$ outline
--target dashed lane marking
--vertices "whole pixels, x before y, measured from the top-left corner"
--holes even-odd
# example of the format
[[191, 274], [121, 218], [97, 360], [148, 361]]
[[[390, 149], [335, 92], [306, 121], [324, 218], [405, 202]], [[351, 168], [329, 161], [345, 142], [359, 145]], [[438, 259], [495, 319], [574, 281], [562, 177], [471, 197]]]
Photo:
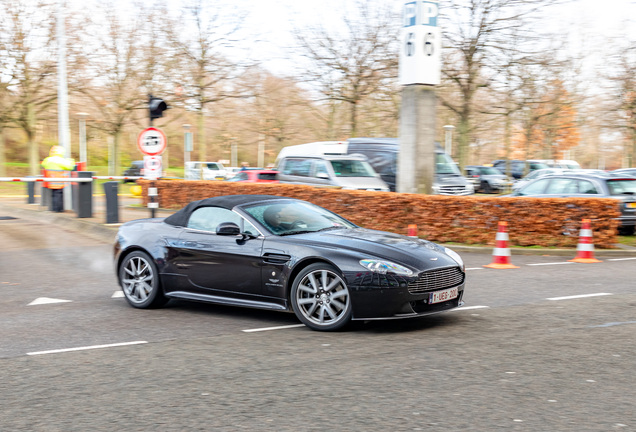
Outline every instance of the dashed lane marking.
[[526, 264], [529, 266], [539, 266], [554, 265], [573, 264], [575, 263], [571, 262], [554, 262], [552, 263], [540, 263]]
[[241, 330], [246, 333], [258, 332], [276, 330], [288, 329], [291, 328], [304, 327], [304, 324], [296, 324], [294, 325], [281, 326], [273, 327], [260, 328]]
[[119, 290], [119, 291], [114, 292], [111, 298], [123, 298], [125, 297], [123, 291]]
[[608, 259], [608, 261], [621, 261], [632, 260], [636, 260], [636, 257], [632, 257], [628, 258], [620, 258]]
[[574, 299], [585, 298], [601, 296], [608, 296], [613, 294], [611, 293], [594, 293], [592, 294], [577, 295], [571, 296], [558, 297], [550, 298], [545, 299], [547, 300], [554, 301], [565, 300]]
[[99, 349], [115, 347], [134, 345], [140, 344], [144, 344], [149, 343], [146, 341], [135, 341], [131, 342], [117, 343], [111, 344], [99, 345], [79, 347], [70, 348], [53, 350], [33, 352], [27, 353], [27, 355], [33, 356], [37, 355], [52, 354], [69, 352], [87, 350]]
[[481, 305], [477, 305], [479, 306], [473, 306], [461, 307], [453, 309], [447, 312], [462, 311], [469, 310], [480, 309], [489, 308], [489, 306]]
[[63, 303], [72, 302], [72, 300], [57, 299], [44, 297], [42, 297], [36, 299], [30, 303], [29, 302], [28, 306], [39, 305], [50, 304]]

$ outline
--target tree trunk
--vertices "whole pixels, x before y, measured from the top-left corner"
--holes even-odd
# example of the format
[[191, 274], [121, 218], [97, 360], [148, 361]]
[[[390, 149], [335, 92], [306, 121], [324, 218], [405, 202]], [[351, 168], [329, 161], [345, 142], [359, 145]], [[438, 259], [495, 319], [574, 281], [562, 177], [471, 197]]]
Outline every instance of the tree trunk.
[[197, 114], [197, 138], [199, 150], [198, 148], [199, 161], [207, 161], [206, 146], [205, 126], [204, 122], [203, 105], [200, 110]]
[[0, 177], [6, 177], [7, 175], [6, 169], [5, 144], [5, 134], [4, 129], [1, 125], [0, 128]]
[[351, 103], [351, 116], [350, 121], [351, 133], [351, 137], [356, 137], [357, 129], [357, 105], [356, 101], [355, 101]]
[[33, 104], [29, 103], [27, 107], [27, 124], [25, 130], [27, 137], [29, 156], [30, 175], [35, 176], [40, 174], [40, 162], [39, 148], [35, 138], [36, 125], [35, 122], [35, 112]]

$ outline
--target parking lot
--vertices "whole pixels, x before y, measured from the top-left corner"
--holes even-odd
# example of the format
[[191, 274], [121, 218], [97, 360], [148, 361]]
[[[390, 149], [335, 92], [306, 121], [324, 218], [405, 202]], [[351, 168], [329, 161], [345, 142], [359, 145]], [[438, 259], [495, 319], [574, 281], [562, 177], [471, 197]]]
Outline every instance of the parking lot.
[[636, 423], [632, 400], [636, 396], [628, 378], [636, 352], [631, 340], [636, 321], [632, 255], [604, 258], [600, 264], [568, 263], [569, 256], [512, 256], [519, 269], [499, 271], [482, 267], [492, 259], [488, 254], [462, 254], [468, 269], [465, 307], [456, 311], [415, 320], [356, 322], [346, 331], [326, 334], [308, 330], [291, 314], [178, 302], [159, 310], [137, 310], [127, 306], [115, 281], [109, 242], [71, 230], [21, 218], [1, 221], [0, 284], [3, 294], [0, 306], [2, 381], [1, 423], [6, 430], [146, 430], [152, 427], [158, 430], [375, 430], [630, 430]]

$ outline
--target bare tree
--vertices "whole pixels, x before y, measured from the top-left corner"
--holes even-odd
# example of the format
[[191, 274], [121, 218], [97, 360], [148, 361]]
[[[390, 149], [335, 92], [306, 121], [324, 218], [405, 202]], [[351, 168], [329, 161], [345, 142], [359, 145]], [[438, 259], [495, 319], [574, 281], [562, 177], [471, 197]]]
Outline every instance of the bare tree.
[[509, 56], [502, 56], [501, 51], [522, 50], [527, 41], [536, 39], [536, 28], [527, 24], [541, 10], [545, 11], [546, 6], [556, 3], [560, 0], [450, 0], [441, 5], [444, 34], [444, 63], [442, 70], [444, 85], [450, 88], [451, 92], [441, 93], [441, 103], [457, 116], [458, 150], [459, 165], [463, 167], [466, 163], [468, 148], [473, 130], [473, 119], [476, 108], [474, 102], [478, 91], [489, 86], [494, 78], [509, 66]]
[[356, 136], [358, 131], [358, 110], [362, 101], [369, 96], [392, 84], [397, 78], [397, 51], [396, 44], [398, 40], [399, 20], [389, 5], [379, 5], [375, 2], [357, 0], [355, 12], [342, 18], [342, 25], [337, 27], [338, 31], [320, 24], [301, 31], [296, 29], [296, 37], [301, 53], [309, 62], [302, 73], [327, 100], [343, 102], [349, 106], [349, 136]]
[[10, 94], [14, 100], [10, 119], [26, 134], [28, 146], [28, 158], [31, 176], [39, 173], [40, 158], [38, 144], [36, 140], [37, 120], [50, 106], [56, 97], [51, 79], [55, 69], [55, 61], [53, 61], [53, 45], [52, 41], [53, 27], [48, 19], [50, 12], [46, 4], [38, 2], [37, 4], [24, 0], [8, 0], [0, 3], [0, 41], [0, 62], [5, 94]]
[[614, 68], [609, 77], [614, 91], [610, 93], [612, 97], [611, 103], [614, 113], [614, 120], [613, 124], [623, 132], [626, 143], [624, 153], [624, 164], [630, 167], [636, 166], [636, 46], [632, 43], [622, 47], [615, 57]]
[[234, 39], [242, 21], [242, 15], [228, 5], [211, 4], [203, 0], [190, 0], [184, 8], [183, 17], [172, 24], [170, 32], [170, 40], [175, 53], [175, 62], [179, 69], [173, 78], [179, 87], [183, 88], [183, 99], [185, 108], [197, 112], [197, 125], [198, 155], [201, 160], [206, 160], [209, 152], [218, 156], [219, 149], [212, 149], [208, 152], [206, 139], [205, 116], [211, 104], [230, 98], [248, 96], [235, 86], [236, 80], [246, 69], [248, 65], [245, 61], [234, 60], [229, 58], [230, 49], [234, 47], [236, 42]]

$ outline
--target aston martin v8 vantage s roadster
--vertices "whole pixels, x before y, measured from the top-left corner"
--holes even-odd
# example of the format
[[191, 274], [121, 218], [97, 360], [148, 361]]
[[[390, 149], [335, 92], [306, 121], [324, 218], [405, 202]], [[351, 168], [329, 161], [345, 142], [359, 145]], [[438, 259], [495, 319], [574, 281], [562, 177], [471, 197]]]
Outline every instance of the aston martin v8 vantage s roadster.
[[466, 270], [460, 256], [452, 250], [424, 240], [359, 227], [334, 213], [305, 201], [283, 197], [262, 195], [230, 195], [194, 201], [167, 218], [142, 219], [125, 223], [119, 229], [114, 251], [118, 280], [128, 303], [135, 308], [159, 307], [172, 298], [290, 312], [311, 329], [327, 331], [340, 329], [351, 320], [389, 319], [415, 317], [445, 311], [462, 306]]

